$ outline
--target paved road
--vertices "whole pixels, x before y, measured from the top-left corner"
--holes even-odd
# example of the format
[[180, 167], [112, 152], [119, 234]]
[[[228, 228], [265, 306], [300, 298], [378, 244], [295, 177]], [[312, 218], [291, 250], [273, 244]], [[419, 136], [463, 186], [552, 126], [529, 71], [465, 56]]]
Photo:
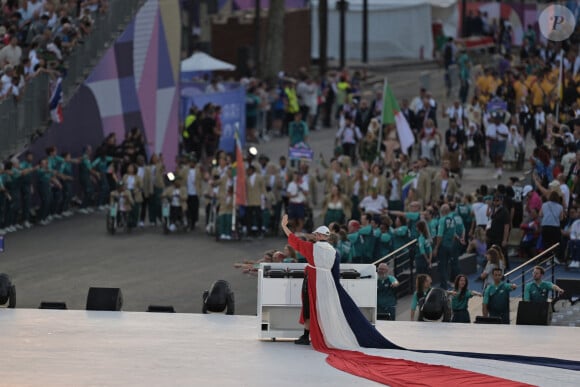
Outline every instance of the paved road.
[[[242, 273], [232, 265], [246, 259], [256, 259], [264, 250], [283, 247], [285, 241], [279, 237], [245, 242], [217, 243], [199, 230], [188, 234], [162, 235], [160, 229], [148, 228], [126, 235], [108, 236], [105, 231], [104, 213], [88, 215], [76, 215], [70, 219], [57, 221], [46, 227], [38, 227], [6, 236], [6, 252], [0, 254], [0, 271], [11, 275], [17, 287], [17, 306], [23, 308], [37, 308], [41, 301], [64, 301], [70, 309], [84, 309], [88, 288], [92, 286], [120, 287], [124, 296], [124, 311], [145, 311], [149, 304], [173, 305], [178, 312], [200, 312], [202, 292], [216, 279], [225, 279], [231, 283], [235, 292], [237, 314], [256, 314], [256, 277]], [[397, 98], [412, 98], [419, 90], [418, 71], [406, 70], [387, 74]], [[327, 158], [332, 154], [334, 130], [324, 129], [311, 134], [311, 143], [317, 154], [323, 152]], [[483, 182], [492, 183], [490, 169], [467, 169], [464, 175], [463, 189], [470, 193]], [[287, 152], [287, 139], [277, 139], [258, 145], [258, 149], [274, 160]], [[434, 71], [431, 81], [431, 87], [440, 102], [444, 102], [442, 75], [440, 71]], [[408, 309], [408, 300], [401, 305], [400, 310]]]

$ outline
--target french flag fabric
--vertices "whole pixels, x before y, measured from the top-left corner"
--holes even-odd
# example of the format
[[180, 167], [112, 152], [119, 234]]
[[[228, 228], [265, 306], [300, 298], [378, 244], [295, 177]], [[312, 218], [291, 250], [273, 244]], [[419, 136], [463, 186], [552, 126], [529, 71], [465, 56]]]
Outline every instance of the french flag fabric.
[[[367, 354], [362, 351], [368, 348], [408, 351], [384, 337], [363, 315], [340, 283], [339, 256], [328, 242], [313, 243], [302, 240], [293, 234], [289, 234], [288, 243], [307, 259], [306, 272], [310, 305], [310, 330], [311, 342], [314, 349], [328, 355], [326, 360], [331, 366], [348, 373], [394, 387], [423, 386], [486, 386], [503, 387], [530, 386], [528, 384], [481, 373], [438, 364], [430, 364], [398, 358], [392, 358]], [[483, 359], [490, 359], [542, 366], [547, 366], [580, 371], [580, 362], [549, 358], [509, 355], [425, 350], [413, 352], [440, 354]]]
[[62, 77], [59, 77], [54, 84], [50, 99], [49, 104], [50, 113], [52, 121], [56, 123], [63, 123], [62, 99]]

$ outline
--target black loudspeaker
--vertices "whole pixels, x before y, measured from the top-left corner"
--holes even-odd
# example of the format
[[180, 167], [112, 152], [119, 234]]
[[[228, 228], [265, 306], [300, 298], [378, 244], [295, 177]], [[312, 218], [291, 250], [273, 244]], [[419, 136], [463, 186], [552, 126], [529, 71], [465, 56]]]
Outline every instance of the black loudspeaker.
[[44, 301], [40, 303], [39, 309], [46, 309], [63, 310], [67, 310], [67, 306], [65, 302], [44, 302]]
[[86, 310], [111, 311], [121, 311], [123, 303], [121, 289], [117, 288], [101, 288], [91, 287], [88, 293], [86, 306]]
[[170, 305], [169, 306], [149, 305], [147, 311], [147, 312], [162, 313], [176, 313], [174, 307]]
[[480, 324], [502, 324], [502, 321], [500, 317], [492, 317], [476, 316], [475, 323]]
[[546, 302], [532, 302], [520, 301], [518, 305], [517, 317], [516, 321], [516, 325], [549, 325], [551, 320], [551, 310], [550, 303]]

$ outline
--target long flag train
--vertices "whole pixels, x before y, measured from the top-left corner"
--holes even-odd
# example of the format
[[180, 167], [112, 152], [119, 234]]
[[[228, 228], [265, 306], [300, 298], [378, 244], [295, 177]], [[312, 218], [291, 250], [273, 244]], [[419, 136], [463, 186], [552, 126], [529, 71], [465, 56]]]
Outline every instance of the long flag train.
[[[313, 348], [328, 355], [326, 361], [334, 367], [348, 373], [394, 387], [421, 386], [441, 387], [456, 386], [483, 386], [506, 387], [529, 386], [529, 384], [471, 371], [440, 365], [430, 364], [407, 360], [368, 355], [360, 351], [366, 348], [390, 349], [407, 351], [386, 338], [372, 326], [340, 284], [339, 271], [339, 259], [333, 259], [331, 255], [337, 253], [302, 240], [291, 233], [287, 242], [307, 259], [308, 287], [310, 306], [310, 335]], [[571, 370], [580, 370], [580, 362], [561, 359], [532, 356], [425, 350], [414, 350], [413, 352], [438, 354], [491, 360], [506, 361], [530, 365], [554, 367]], [[325, 266], [329, 260], [335, 262], [329, 271]], [[318, 264], [322, 264], [321, 271], [317, 270]], [[313, 259], [316, 253], [318, 260]]]

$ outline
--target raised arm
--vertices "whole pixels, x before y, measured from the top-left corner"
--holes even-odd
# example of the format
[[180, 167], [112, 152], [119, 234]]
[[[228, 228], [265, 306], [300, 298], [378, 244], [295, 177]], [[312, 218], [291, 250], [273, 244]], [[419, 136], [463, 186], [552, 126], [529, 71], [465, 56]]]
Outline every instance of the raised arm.
[[281, 226], [285, 234], [288, 238], [288, 244], [298, 252], [305, 257], [309, 264], [314, 265], [313, 252], [313, 244], [310, 242], [304, 241], [297, 237], [292, 233], [288, 227], [288, 216], [284, 215], [281, 221]]

